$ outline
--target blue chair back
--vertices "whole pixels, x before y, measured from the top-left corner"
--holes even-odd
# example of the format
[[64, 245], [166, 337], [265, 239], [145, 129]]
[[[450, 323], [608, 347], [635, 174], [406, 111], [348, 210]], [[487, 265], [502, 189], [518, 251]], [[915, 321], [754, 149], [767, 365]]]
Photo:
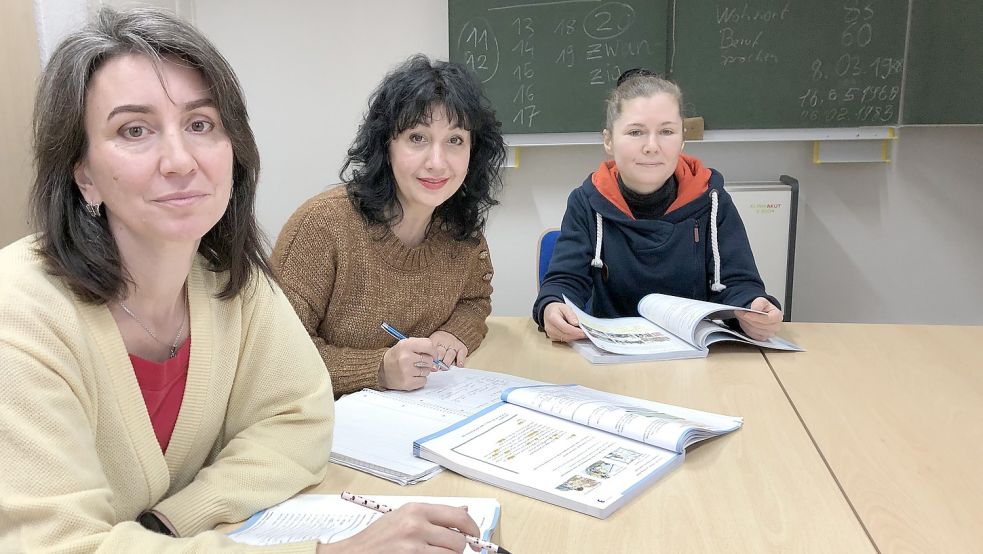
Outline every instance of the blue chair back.
[[549, 265], [555, 245], [560, 233], [559, 229], [548, 229], [540, 236], [538, 251], [538, 286], [541, 286], [549, 267]]

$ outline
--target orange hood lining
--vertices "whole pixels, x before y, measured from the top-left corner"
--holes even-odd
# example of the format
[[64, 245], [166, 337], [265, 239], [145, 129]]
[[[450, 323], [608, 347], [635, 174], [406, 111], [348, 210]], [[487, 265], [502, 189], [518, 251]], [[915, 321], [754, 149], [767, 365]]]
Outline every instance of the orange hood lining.
[[[708, 184], [711, 173], [710, 169], [704, 166], [698, 158], [681, 154], [674, 172], [678, 185], [677, 198], [668, 208], [666, 213], [670, 213], [699, 197], [708, 190]], [[635, 218], [620, 191], [617, 180], [619, 171], [613, 159], [601, 163], [597, 171], [592, 174], [591, 180], [596, 189], [622, 212], [631, 219]]]

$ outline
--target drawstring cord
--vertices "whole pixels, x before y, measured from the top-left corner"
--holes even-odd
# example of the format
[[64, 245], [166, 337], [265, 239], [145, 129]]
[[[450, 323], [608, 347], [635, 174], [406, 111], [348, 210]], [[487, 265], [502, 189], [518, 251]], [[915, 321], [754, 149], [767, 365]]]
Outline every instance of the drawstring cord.
[[591, 266], [595, 268], [603, 268], [603, 263], [600, 257], [603, 237], [602, 217], [600, 213], [596, 213], [596, 244], [594, 257], [591, 262]]
[[711, 190], [711, 206], [710, 225], [709, 225], [711, 245], [714, 265], [714, 280], [710, 287], [713, 292], [720, 292], [727, 288], [720, 281], [720, 259], [717, 232], [718, 195], [716, 190]]

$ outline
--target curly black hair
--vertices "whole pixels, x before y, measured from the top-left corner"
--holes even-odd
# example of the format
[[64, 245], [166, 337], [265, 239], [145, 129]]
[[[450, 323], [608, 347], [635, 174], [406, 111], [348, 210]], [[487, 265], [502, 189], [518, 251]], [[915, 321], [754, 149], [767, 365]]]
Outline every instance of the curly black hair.
[[431, 121], [433, 109], [444, 109], [451, 124], [470, 131], [471, 146], [468, 170], [462, 186], [447, 200], [435, 210], [431, 221], [439, 220], [456, 240], [465, 240], [484, 229], [488, 210], [499, 202], [494, 197], [502, 187], [500, 171], [506, 155], [506, 148], [501, 133], [501, 123], [496, 119], [494, 110], [476, 78], [460, 64], [443, 61], [432, 61], [419, 54], [408, 59], [386, 75], [369, 99], [369, 108], [352, 144], [340, 172], [340, 178], [345, 183], [349, 199], [365, 221], [372, 225], [390, 225], [402, 218], [402, 210], [396, 195], [397, 186], [389, 158], [389, 142], [406, 130]]

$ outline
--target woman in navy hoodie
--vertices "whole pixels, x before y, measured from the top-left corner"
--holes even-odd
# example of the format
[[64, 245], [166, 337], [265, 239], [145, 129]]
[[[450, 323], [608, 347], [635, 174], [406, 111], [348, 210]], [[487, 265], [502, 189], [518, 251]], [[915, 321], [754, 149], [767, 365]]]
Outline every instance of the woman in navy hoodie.
[[742, 329], [751, 337], [763, 341], [777, 332], [783, 317], [777, 300], [766, 293], [753, 259], [744, 225], [724, 185], [723, 176], [694, 157], [683, 155], [682, 95], [677, 85], [645, 70], [631, 70], [622, 75], [607, 101], [607, 118], [603, 136], [605, 151], [615, 159], [605, 162], [571, 193], [548, 271], [533, 308], [533, 317], [552, 340], [569, 341], [585, 338], [571, 309], [562, 302], [563, 294], [580, 307], [590, 302], [592, 313], [599, 317], [635, 316], [640, 297], [654, 292], [760, 310], [765, 314], [743, 312], [736, 315]]

